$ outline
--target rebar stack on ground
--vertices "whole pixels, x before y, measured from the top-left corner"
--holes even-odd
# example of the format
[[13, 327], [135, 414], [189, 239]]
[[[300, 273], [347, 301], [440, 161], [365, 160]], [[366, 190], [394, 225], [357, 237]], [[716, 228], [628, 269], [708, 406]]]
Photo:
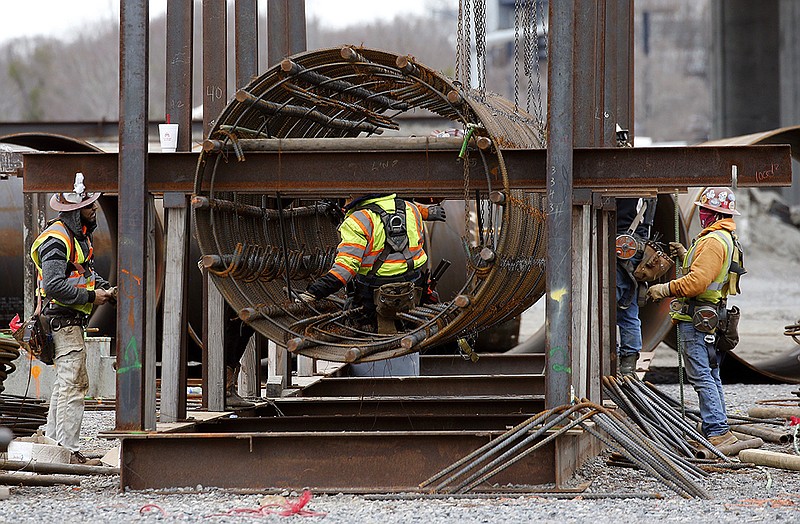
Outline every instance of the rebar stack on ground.
[[655, 440], [650, 438], [619, 414], [584, 399], [579, 404], [562, 406], [544, 411], [523, 422], [420, 484], [420, 489], [426, 489], [431, 493], [444, 493], [463, 494], [475, 488], [536, 450], [546, 445], [573, 428], [580, 427], [685, 498], [710, 498], [697, 482], [709, 474]]
[[12, 430], [16, 436], [29, 436], [34, 434], [39, 427], [46, 423], [48, 408], [44, 400], [40, 399], [4, 394], [0, 396], [0, 426], [5, 426]]
[[[651, 438], [670, 448], [676, 453], [686, 457], [710, 458], [715, 457], [725, 462], [730, 462], [725, 453], [734, 454], [741, 450], [733, 447], [719, 449], [713, 446], [697, 428], [701, 420], [699, 411], [681, 406], [680, 402], [670, 397], [649, 382], [644, 382], [632, 377], [622, 377], [606, 376], [602, 380], [605, 393], [621, 410]], [[729, 415], [729, 423], [733, 431], [740, 429], [752, 436], [769, 440], [773, 438], [780, 439], [780, 435], [772, 437], [769, 431], [761, 431], [755, 425], [752, 430], [741, 428], [744, 424], [760, 423], [775, 424], [774, 420]], [[749, 447], [759, 447], [763, 442], [754, 441], [749, 443], [741, 442], [737, 444], [738, 448]]]
[[686, 458], [694, 458], [697, 452], [688, 441], [692, 440], [707, 449], [713, 455], [724, 461], [730, 461], [727, 457], [713, 446], [696, 428], [695, 422], [683, 418], [678, 410], [665, 399], [665, 395], [652, 385], [627, 376], [623, 377], [605, 376], [602, 380], [604, 390], [608, 398], [614, 402], [647, 436]]
[[[470, 91], [407, 56], [347, 46], [306, 52], [288, 58], [242, 88], [216, 120], [198, 162], [192, 203], [198, 242], [214, 284], [241, 318], [269, 339], [307, 356], [340, 362], [381, 360], [442, 344], [517, 316], [540, 298], [544, 291], [545, 230], [542, 195], [511, 188], [502, 149], [544, 148], [542, 123], [497, 95]], [[449, 296], [443, 303], [405, 313], [397, 336], [382, 336], [353, 328], [346, 313], [332, 314], [329, 302], [295, 305], [296, 292], [305, 290], [310, 280], [330, 268], [332, 250], [338, 244], [338, 217], [311, 180], [292, 188], [284, 180], [285, 193], [264, 193], [255, 182], [247, 191], [220, 191], [247, 170], [246, 157], [260, 151], [279, 151], [281, 158], [306, 152], [336, 152], [337, 159], [357, 151], [429, 151], [439, 148], [454, 150], [453, 160], [464, 172], [463, 189], [447, 189], [448, 198], [464, 198], [466, 219], [475, 214], [474, 224], [448, 219], [448, 228], [463, 229], [465, 268], [451, 267], [452, 275], [461, 268], [464, 282], [458, 294], [466, 298], [456, 306]], [[402, 112], [433, 111], [466, 132], [464, 137], [374, 137], [386, 129], [397, 130]], [[363, 180], [381, 176], [386, 166], [376, 166], [373, 173], [353, 172], [346, 160], [331, 160], [330, 173], [347, 194], [362, 194]], [[420, 194], [398, 195], [408, 199], [442, 196], [428, 179], [430, 166], [402, 173], [410, 180], [420, 179]], [[264, 179], [285, 180], [279, 163], [276, 172], [262, 173]], [[477, 192], [469, 177], [479, 177], [489, 188]], [[424, 246], [433, 258], [437, 246]]]

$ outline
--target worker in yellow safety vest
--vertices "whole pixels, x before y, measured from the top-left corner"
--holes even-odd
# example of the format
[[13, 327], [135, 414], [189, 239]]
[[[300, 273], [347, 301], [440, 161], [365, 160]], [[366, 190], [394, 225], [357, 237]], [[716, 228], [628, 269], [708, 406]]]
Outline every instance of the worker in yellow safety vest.
[[373, 331], [377, 329], [377, 318], [374, 296], [376, 290], [387, 284], [412, 283], [420, 290], [427, 285], [426, 277], [421, 270], [426, 264], [427, 258], [424, 248], [423, 220], [436, 221], [446, 221], [445, 209], [439, 205], [424, 206], [398, 198], [395, 194], [381, 195], [373, 194], [354, 199], [344, 207], [345, 215], [339, 230], [341, 238], [333, 266], [327, 273], [310, 284], [305, 292], [300, 294], [300, 301], [311, 301], [324, 298], [348, 285], [353, 302], [351, 308], [363, 306], [362, 313], [355, 319], [365, 328]]
[[84, 341], [84, 328], [93, 306], [116, 301], [116, 290], [95, 271], [92, 233], [97, 226], [96, 217], [97, 203], [100, 193], [87, 193], [83, 173], [76, 173], [73, 192], [53, 194], [49, 206], [60, 213], [35, 240], [31, 249], [31, 256], [38, 272], [37, 292], [40, 306], [47, 303], [40, 311], [51, 330], [55, 350], [54, 361], [56, 376], [49, 407], [46, 430], [47, 435], [72, 452], [72, 463], [87, 463], [87, 459], [80, 453], [79, 438], [84, 409], [84, 398], [89, 386], [86, 365], [86, 349]]
[[703, 432], [716, 447], [735, 443], [736, 439], [728, 426], [724, 395], [719, 370], [722, 354], [717, 347], [719, 321], [726, 313], [726, 297], [739, 292], [738, 277], [744, 273], [741, 247], [735, 234], [736, 226], [732, 216], [739, 215], [734, 192], [726, 187], [709, 187], [704, 190], [697, 202], [700, 223], [703, 228], [688, 250], [678, 242], [670, 242], [670, 250], [682, 260], [682, 276], [666, 283], [652, 285], [646, 295], [653, 300], [677, 296], [671, 305], [671, 316], [678, 326], [679, 342], [685, 350], [687, 375], [698, 395]]

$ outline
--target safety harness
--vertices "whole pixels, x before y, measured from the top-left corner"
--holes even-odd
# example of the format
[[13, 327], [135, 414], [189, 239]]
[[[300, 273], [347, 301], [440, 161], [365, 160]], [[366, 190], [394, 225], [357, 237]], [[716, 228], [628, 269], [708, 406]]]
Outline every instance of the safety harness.
[[390, 213], [375, 203], [369, 203], [358, 207], [358, 209], [367, 209], [380, 217], [383, 225], [386, 238], [381, 252], [366, 277], [372, 280], [377, 276], [377, 272], [392, 253], [403, 253], [409, 272], [414, 270], [414, 257], [409, 248], [409, 240], [406, 223], [406, 202], [399, 198], [395, 198], [395, 213]]

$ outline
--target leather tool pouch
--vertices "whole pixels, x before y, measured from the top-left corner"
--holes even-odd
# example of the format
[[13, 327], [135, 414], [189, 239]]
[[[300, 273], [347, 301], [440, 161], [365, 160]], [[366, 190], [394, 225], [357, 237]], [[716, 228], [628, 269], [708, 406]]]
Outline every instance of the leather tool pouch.
[[732, 308], [726, 309], [722, 319], [720, 319], [719, 325], [717, 330], [716, 347], [719, 351], [724, 352], [732, 351], [738, 344], [739, 340], [738, 325], [740, 318], [740, 309], [736, 306], [732, 306]]
[[14, 333], [14, 336], [22, 346], [36, 358], [45, 364], [52, 365], [55, 357], [55, 347], [48, 317], [42, 314], [35, 314]]
[[657, 280], [669, 272], [675, 264], [658, 246], [655, 242], [649, 241], [645, 245], [642, 260], [634, 271], [634, 277], [640, 282], [651, 282]]

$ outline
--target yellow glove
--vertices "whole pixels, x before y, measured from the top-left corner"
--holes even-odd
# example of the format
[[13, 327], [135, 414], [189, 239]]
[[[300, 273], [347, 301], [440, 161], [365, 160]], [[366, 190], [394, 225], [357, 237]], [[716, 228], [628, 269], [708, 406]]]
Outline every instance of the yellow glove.
[[669, 242], [669, 248], [670, 256], [675, 257], [677, 256], [681, 261], [684, 259], [687, 251], [685, 247], [681, 243], [677, 242]]
[[657, 301], [667, 297], [671, 296], [670, 288], [669, 287], [669, 283], [665, 283], [661, 284], [654, 284], [648, 288], [646, 297], [654, 301]]

